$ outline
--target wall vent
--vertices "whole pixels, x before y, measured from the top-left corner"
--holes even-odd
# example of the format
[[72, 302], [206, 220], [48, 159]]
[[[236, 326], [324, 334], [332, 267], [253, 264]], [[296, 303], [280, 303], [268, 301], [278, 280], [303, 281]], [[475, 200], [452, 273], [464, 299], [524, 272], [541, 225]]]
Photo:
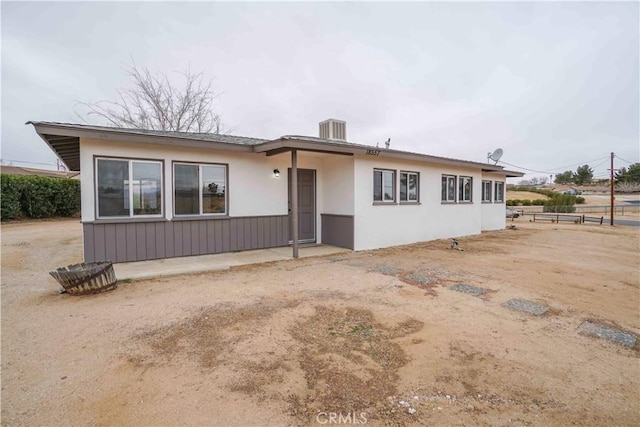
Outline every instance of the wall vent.
[[337, 140], [342, 141], [346, 141], [346, 122], [344, 121], [332, 119], [329, 119], [319, 123], [319, 134], [320, 138], [325, 139]]

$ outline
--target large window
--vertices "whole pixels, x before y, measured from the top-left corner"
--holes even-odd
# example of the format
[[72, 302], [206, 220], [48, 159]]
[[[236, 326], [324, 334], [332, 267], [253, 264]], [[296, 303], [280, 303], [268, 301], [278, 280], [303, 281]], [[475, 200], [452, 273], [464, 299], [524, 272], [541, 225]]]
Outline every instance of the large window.
[[455, 195], [456, 185], [456, 176], [448, 175], [442, 175], [442, 202], [449, 203], [454, 203], [456, 199], [456, 193]]
[[482, 180], [482, 202], [485, 203], [490, 203], [492, 200], [492, 183], [493, 182], [484, 180], [483, 182]]
[[419, 174], [415, 172], [400, 172], [400, 191], [399, 198], [400, 202], [419, 202]]
[[459, 198], [459, 202], [465, 202], [469, 203], [472, 202], [472, 191], [473, 183], [471, 177], [467, 177], [461, 176], [459, 179], [459, 189], [458, 194]]
[[374, 202], [395, 202], [395, 171], [387, 170], [374, 170], [374, 187], [373, 198]]
[[174, 189], [175, 215], [192, 215], [227, 214], [227, 193], [226, 188], [227, 174], [225, 165], [217, 165], [174, 163]]
[[494, 201], [497, 202], [504, 202], [504, 182], [495, 182], [495, 192]]
[[96, 162], [97, 176], [97, 218], [114, 217], [153, 216], [162, 215], [162, 163], [157, 161], [110, 159], [98, 158]]

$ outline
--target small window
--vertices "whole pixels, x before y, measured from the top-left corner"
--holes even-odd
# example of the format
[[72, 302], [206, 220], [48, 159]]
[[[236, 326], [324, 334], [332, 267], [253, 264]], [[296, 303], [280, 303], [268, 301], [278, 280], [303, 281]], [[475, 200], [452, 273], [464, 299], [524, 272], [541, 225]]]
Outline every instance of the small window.
[[442, 175], [442, 202], [447, 203], [454, 203], [456, 199], [455, 188], [456, 190], [456, 176], [446, 175]]
[[146, 161], [98, 158], [96, 162], [97, 175], [97, 218], [113, 217], [156, 216], [162, 215], [162, 163], [158, 161]]
[[227, 214], [226, 169], [225, 165], [188, 164], [176, 163], [174, 167], [174, 210], [176, 216], [185, 215], [196, 215]]
[[490, 203], [492, 200], [492, 182], [490, 181], [482, 181], [482, 202], [485, 203]]
[[373, 198], [374, 202], [395, 202], [395, 171], [387, 170], [374, 170], [374, 185]]
[[419, 202], [419, 174], [415, 172], [400, 172], [400, 202]]
[[495, 182], [495, 196], [494, 201], [497, 202], [504, 202], [504, 182]]
[[459, 177], [459, 193], [458, 191], [459, 198], [459, 202], [466, 202], [468, 203], [472, 202], [472, 177]]

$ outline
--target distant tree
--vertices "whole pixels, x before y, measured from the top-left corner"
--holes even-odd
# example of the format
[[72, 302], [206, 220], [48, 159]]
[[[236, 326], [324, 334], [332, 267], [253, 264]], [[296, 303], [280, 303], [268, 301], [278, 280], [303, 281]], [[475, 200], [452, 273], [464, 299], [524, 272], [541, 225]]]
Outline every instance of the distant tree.
[[571, 171], [567, 171], [557, 174], [556, 173], [555, 182], [557, 184], [569, 184], [574, 182], [574, 173]]
[[640, 183], [640, 163], [634, 163], [627, 168], [623, 167], [616, 173], [615, 178], [617, 182], [628, 183]]
[[593, 177], [593, 169], [588, 166], [590, 165], [585, 165], [578, 167], [574, 176], [574, 183], [578, 185], [590, 184]]
[[183, 85], [179, 87], [170, 82], [166, 75], [159, 73], [152, 74], [146, 67], [138, 67], [134, 62], [126, 71], [132, 81], [129, 88], [118, 90], [118, 101], [101, 101], [94, 103], [79, 103], [89, 109], [85, 116], [95, 116], [105, 119], [109, 125], [119, 127], [171, 131], [210, 133], [219, 133], [221, 129], [221, 116], [214, 111], [214, 104], [218, 95], [213, 91], [211, 80], [205, 80], [202, 73], [193, 73], [189, 69], [179, 73], [183, 80]]

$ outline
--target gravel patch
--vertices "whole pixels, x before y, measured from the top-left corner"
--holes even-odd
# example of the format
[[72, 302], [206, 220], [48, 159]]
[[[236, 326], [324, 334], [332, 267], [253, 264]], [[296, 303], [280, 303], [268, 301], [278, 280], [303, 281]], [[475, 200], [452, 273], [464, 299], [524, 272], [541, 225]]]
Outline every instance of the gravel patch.
[[425, 285], [433, 283], [437, 280], [436, 278], [420, 274], [414, 273], [407, 275], [406, 278], [417, 283]]
[[450, 287], [451, 290], [464, 293], [469, 294], [473, 296], [480, 296], [484, 294], [489, 291], [488, 289], [469, 285], [463, 284], [457, 284]]
[[539, 316], [543, 314], [548, 311], [548, 307], [534, 302], [522, 299], [511, 299], [503, 304], [503, 306], [517, 311], [521, 311], [530, 314], [534, 315]]
[[600, 324], [587, 321], [581, 324], [578, 329], [579, 333], [605, 339], [631, 348], [635, 346], [637, 339], [635, 334]]
[[381, 265], [373, 268], [370, 271], [379, 273], [384, 275], [391, 276], [396, 276], [401, 274], [402, 270], [389, 266]]

